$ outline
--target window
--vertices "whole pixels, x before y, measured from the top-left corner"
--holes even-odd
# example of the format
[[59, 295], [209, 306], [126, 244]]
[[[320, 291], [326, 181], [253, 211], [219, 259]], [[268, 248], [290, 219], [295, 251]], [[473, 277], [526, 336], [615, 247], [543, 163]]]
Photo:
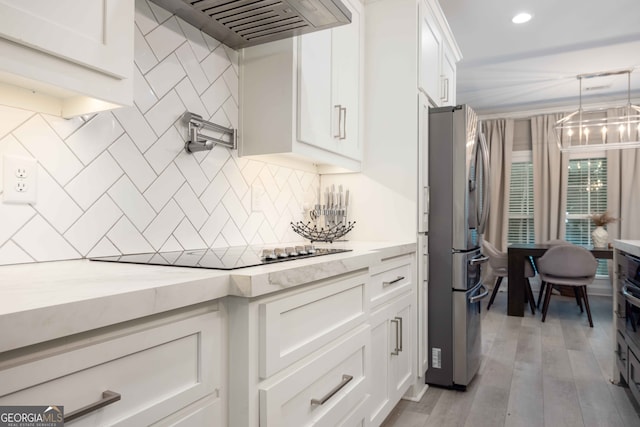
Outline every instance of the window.
[[531, 156], [531, 152], [514, 152], [510, 179], [509, 202], [508, 234], [507, 239], [509, 244], [516, 243], [534, 243], [534, 222], [533, 211], [534, 207], [533, 198], [533, 170]]
[[[588, 218], [591, 213], [603, 213], [607, 208], [607, 162], [605, 156], [569, 160], [569, 167], [567, 195], [566, 240], [573, 243], [588, 245], [592, 244], [591, 239], [591, 233], [594, 228], [593, 222]], [[607, 275], [606, 261], [600, 260], [597, 274]]]

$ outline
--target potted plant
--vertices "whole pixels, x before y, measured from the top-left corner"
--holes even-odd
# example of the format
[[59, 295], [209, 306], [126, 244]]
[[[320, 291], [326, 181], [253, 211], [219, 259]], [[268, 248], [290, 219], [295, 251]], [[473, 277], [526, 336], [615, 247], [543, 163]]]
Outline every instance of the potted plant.
[[617, 221], [617, 218], [610, 215], [608, 211], [598, 214], [593, 214], [589, 216], [596, 228], [592, 232], [592, 240], [594, 247], [607, 247], [608, 243], [608, 231], [603, 227], [610, 223]]

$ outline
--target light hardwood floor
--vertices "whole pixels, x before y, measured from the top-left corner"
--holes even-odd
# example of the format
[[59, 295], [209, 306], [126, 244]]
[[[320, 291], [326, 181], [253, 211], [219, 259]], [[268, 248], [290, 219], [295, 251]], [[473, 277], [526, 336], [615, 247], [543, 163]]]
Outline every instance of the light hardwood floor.
[[590, 297], [594, 328], [589, 328], [586, 313], [581, 314], [574, 298], [553, 295], [545, 323], [541, 323], [539, 311], [534, 317], [527, 308], [524, 318], [506, 316], [506, 293], [500, 292], [489, 312], [485, 310], [486, 302], [483, 303], [482, 338], [483, 358], [479, 372], [465, 392], [452, 391], [433, 387], [429, 388], [420, 402], [401, 401], [383, 423], [383, 427], [494, 427], [499, 426], [546, 427], [575, 426], [640, 427], [638, 410], [627, 397], [628, 391], [610, 382], [614, 360], [612, 346], [613, 333], [611, 299], [604, 297]]

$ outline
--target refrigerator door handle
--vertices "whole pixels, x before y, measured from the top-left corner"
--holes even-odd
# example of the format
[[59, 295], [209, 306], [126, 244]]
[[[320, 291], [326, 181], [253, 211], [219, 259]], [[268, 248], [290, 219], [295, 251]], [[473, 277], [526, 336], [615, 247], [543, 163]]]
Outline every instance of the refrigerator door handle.
[[476, 296], [469, 298], [469, 302], [472, 303], [478, 302], [488, 296], [489, 292], [485, 285], [482, 283], [481, 282], [480, 287], [485, 290], [480, 294]]
[[490, 175], [489, 152], [486, 140], [484, 134], [480, 131], [479, 136], [480, 146], [483, 159], [483, 200], [481, 217], [478, 226], [478, 233], [483, 234], [485, 230], [488, 219], [491, 198], [490, 193]]
[[485, 263], [489, 261], [489, 257], [485, 256], [480, 256], [470, 260], [469, 264], [472, 266], [474, 265], [481, 264]]

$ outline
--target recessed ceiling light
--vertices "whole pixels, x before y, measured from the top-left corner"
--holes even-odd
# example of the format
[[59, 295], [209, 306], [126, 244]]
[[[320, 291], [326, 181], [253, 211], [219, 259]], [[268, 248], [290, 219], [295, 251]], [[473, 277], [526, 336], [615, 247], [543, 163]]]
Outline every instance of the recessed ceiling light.
[[512, 22], [518, 24], [520, 24], [528, 22], [532, 17], [532, 15], [528, 13], [524, 12], [516, 15], [512, 18]]

